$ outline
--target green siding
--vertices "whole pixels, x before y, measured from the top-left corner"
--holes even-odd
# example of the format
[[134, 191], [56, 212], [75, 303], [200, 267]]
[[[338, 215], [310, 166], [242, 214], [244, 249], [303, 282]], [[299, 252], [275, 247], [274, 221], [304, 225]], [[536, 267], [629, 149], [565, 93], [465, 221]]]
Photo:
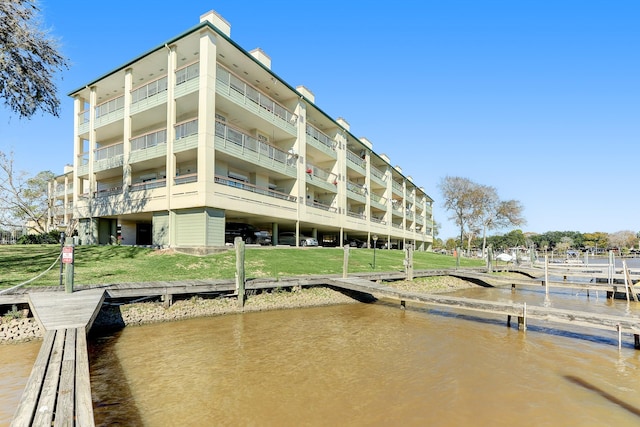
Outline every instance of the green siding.
[[225, 211], [213, 209], [208, 207], [205, 212], [206, 216], [206, 246], [224, 246], [225, 242], [224, 240], [225, 226]]
[[169, 224], [170, 224], [168, 212], [154, 212], [153, 219], [153, 224], [152, 228], [153, 236], [153, 245], [155, 246], [164, 247], [170, 245], [169, 229], [170, 231]]
[[205, 242], [205, 221], [203, 209], [188, 209], [188, 210], [175, 211], [176, 243], [177, 246], [204, 246]]

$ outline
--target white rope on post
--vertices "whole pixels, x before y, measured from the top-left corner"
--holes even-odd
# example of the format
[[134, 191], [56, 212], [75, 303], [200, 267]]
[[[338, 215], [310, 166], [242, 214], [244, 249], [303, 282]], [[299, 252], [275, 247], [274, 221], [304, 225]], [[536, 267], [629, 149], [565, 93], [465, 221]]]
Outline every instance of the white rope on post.
[[62, 254], [60, 253], [56, 259], [49, 268], [41, 273], [37, 276], [24, 282], [7, 289], [2, 290], [0, 291], [0, 295], [5, 293], [16, 289], [32, 282], [36, 280], [41, 277], [52, 269], [57, 263], [59, 261]]

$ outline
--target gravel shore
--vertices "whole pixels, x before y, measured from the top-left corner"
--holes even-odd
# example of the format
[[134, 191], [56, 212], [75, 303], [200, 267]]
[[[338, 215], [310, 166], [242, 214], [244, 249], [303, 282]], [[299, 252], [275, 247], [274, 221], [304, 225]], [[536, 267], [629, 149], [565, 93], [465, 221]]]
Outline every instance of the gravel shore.
[[[359, 301], [342, 293], [326, 287], [313, 287], [309, 288], [295, 288], [291, 291], [277, 290], [247, 296], [244, 308], [240, 308], [237, 299], [226, 297], [210, 298], [194, 297], [182, 300], [177, 300], [167, 308], [160, 302], [145, 302], [117, 305], [104, 305], [91, 328], [97, 331], [135, 325], [171, 321], [196, 317], [214, 316], [234, 313], [319, 306], [355, 303]], [[405, 281], [384, 283], [388, 286], [414, 292], [441, 293], [478, 286], [473, 283], [449, 276], [437, 276]], [[17, 319], [4, 317], [0, 319], [0, 343], [20, 342], [41, 338], [45, 333], [33, 317]]]

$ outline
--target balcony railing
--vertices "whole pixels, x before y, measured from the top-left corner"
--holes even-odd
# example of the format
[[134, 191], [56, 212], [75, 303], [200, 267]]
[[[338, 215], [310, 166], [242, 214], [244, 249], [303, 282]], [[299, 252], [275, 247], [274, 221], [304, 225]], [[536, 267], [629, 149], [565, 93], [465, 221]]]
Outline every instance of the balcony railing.
[[347, 181], [347, 190], [352, 192], [363, 196], [367, 194], [367, 190], [365, 186], [349, 181]]
[[132, 97], [131, 103], [134, 104], [141, 101], [158, 94], [167, 90], [167, 77], [165, 76], [132, 91], [131, 93]]
[[403, 191], [402, 186], [401, 184], [395, 181], [392, 181], [392, 186], [393, 190], [394, 190], [402, 194]]
[[176, 86], [180, 85], [188, 81], [199, 77], [199, 63], [197, 62], [177, 70], [176, 71]]
[[94, 197], [108, 197], [110, 196], [122, 194], [122, 185], [118, 186], [102, 189], [97, 190], [99, 191], [94, 192]]
[[331, 212], [337, 212], [336, 208], [318, 201], [312, 200], [308, 200], [306, 203], [307, 206], [313, 207], [319, 209], [320, 209]]
[[258, 106], [287, 122], [293, 124], [297, 122], [297, 116], [275, 101], [238, 77], [225, 68], [218, 64], [216, 78], [221, 84], [242, 96], [247, 100], [254, 103]]
[[377, 178], [382, 181], [386, 180], [385, 179], [385, 173], [379, 170], [373, 166], [370, 167], [371, 173], [371, 175]]
[[236, 145], [244, 150], [249, 150], [259, 155], [283, 164], [285, 165], [289, 165], [288, 158], [289, 154], [286, 152], [276, 147], [261, 141], [234, 128], [227, 126], [224, 122], [216, 121], [216, 136]]
[[347, 160], [352, 162], [358, 166], [362, 168], [366, 169], [366, 161], [356, 154], [349, 150], [347, 150]]
[[192, 183], [197, 182], [198, 177], [198, 173], [192, 173], [192, 174], [177, 176], [174, 179], [174, 184], [177, 185]]
[[124, 108], [124, 97], [123, 95], [103, 103], [95, 107], [95, 115], [96, 119], [122, 109]]
[[335, 152], [335, 142], [328, 136], [321, 132], [311, 125], [307, 124], [306, 129], [306, 134], [331, 150]]
[[166, 187], [166, 179], [162, 178], [163, 179], [157, 179], [139, 183], [135, 183], [130, 186], [130, 191], [134, 192], [135, 191], [141, 191], [150, 190], [158, 188]]
[[178, 124], [175, 125], [175, 139], [178, 140], [198, 133], [198, 119], [194, 119], [189, 121]]
[[359, 219], [366, 220], [366, 215], [363, 213], [357, 212], [347, 211], [347, 216]]
[[146, 149], [162, 144], [166, 144], [166, 134], [167, 136], [166, 128], [158, 131], [153, 132], [140, 136], [131, 139], [131, 150], [134, 151]]
[[297, 199], [297, 197], [288, 194], [273, 190], [269, 188], [259, 187], [244, 181], [238, 180], [228, 177], [220, 176], [216, 175], [214, 179], [216, 183], [252, 192], [258, 194], [260, 194], [286, 201], [295, 202]]
[[384, 221], [384, 219], [373, 216], [371, 218], [371, 222], [377, 223], [382, 225], [386, 225], [386, 221]]
[[123, 144], [121, 141], [120, 143], [114, 144], [96, 149], [95, 152], [95, 161], [111, 159], [115, 157], [123, 154]]

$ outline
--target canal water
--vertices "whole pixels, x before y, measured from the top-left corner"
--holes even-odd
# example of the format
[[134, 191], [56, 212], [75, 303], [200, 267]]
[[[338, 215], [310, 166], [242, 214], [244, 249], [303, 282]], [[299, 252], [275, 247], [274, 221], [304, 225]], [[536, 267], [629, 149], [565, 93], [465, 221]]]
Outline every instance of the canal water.
[[[395, 304], [383, 301], [373, 304], [358, 304], [230, 315], [127, 328], [120, 332], [93, 340], [90, 351], [93, 400], [97, 425], [156, 426], [278, 426], [305, 425], [388, 426], [392, 425], [429, 426], [640, 426], [640, 351], [633, 349], [633, 338], [625, 335], [622, 349], [618, 348], [617, 334], [583, 329], [557, 329], [553, 324], [529, 322], [526, 332], [517, 330], [515, 320], [509, 329], [503, 317], [413, 306], [402, 310]], [[544, 287], [509, 289], [475, 289], [460, 291], [454, 295], [608, 313], [640, 315], [640, 311], [625, 301], [612, 301], [599, 294], [571, 291], [544, 292]], [[3, 385], [17, 390], [23, 387], [38, 350], [31, 344], [0, 347]], [[6, 353], [7, 348], [26, 350]], [[8, 411], [5, 402], [0, 411]]]

